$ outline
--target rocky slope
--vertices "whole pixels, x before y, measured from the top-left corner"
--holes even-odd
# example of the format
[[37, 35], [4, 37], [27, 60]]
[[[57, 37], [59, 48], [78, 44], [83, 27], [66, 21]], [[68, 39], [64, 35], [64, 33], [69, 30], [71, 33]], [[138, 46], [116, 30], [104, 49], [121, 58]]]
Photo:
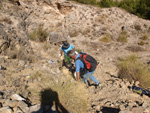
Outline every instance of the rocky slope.
[[[146, 96], [141, 96], [132, 92], [132, 90], [128, 87], [132, 87], [134, 83], [130, 83], [124, 80], [117, 78], [118, 69], [116, 66], [116, 62], [119, 57], [127, 56], [135, 52], [144, 63], [150, 62], [149, 44], [139, 45], [141, 38], [145, 34], [150, 38], [150, 21], [141, 19], [136, 16], [130, 14], [125, 11], [118, 8], [101, 8], [79, 4], [66, 1], [61, 1], [57, 2], [54, 0], [19, 0], [9, 1], [1, 0], [0, 3], [0, 24], [0, 79], [1, 77], [0, 86], [0, 112], [13, 113], [24, 113], [37, 111], [41, 108], [40, 103], [32, 102], [32, 98], [28, 89], [32, 83], [38, 83], [42, 81], [41, 78], [35, 78], [35, 73], [41, 71], [47, 76], [52, 75], [57, 82], [58, 75], [62, 75], [60, 68], [59, 58], [60, 42], [67, 39], [68, 33], [70, 36], [69, 41], [78, 49], [87, 52], [95, 57], [100, 63], [94, 75], [99, 79], [102, 84], [102, 87], [96, 89], [92, 87], [87, 88], [89, 97], [88, 100], [90, 104], [88, 111], [90, 113], [95, 113], [99, 112], [106, 113], [143, 113], [150, 113], [150, 99]], [[49, 34], [46, 43], [40, 43], [29, 40], [30, 33], [36, 29], [40, 25], [41, 25], [48, 30]], [[122, 31], [122, 28], [126, 29], [128, 41], [127, 43], [118, 42], [117, 40]], [[106, 43], [99, 40], [108, 35], [112, 41]], [[146, 42], [149, 43], [149, 38]]]

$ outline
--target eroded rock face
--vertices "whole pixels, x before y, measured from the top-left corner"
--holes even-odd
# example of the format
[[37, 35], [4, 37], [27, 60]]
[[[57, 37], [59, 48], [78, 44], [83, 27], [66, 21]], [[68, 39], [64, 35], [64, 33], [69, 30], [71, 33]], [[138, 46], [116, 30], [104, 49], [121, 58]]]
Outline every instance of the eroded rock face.
[[32, 55], [32, 49], [28, 40], [29, 40], [28, 31], [27, 33], [25, 19], [24, 15], [25, 15], [24, 11], [19, 10], [19, 7], [14, 4], [10, 2], [7, 2], [1, 1], [1, 5], [2, 5], [0, 13], [0, 15], [3, 15], [0, 18], [0, 50], [1, 54], [6, 55], [7, 55], [11, 58], [18, 58], [24, 60], [31, 60], [29, 56], [31, 53]]

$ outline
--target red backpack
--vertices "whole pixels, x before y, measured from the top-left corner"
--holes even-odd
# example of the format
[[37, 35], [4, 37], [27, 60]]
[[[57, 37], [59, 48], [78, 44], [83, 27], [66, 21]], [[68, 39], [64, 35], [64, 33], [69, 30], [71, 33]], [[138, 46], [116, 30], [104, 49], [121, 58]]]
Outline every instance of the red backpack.
[[83, 63], [85, 68], [87, 69], [85, 70], [88, 70], [90, 72], [94, 71], [96, 68], [98, 64], [96, 60], [91, 56], [85, 53], [82, 53], [82, 52], [78, 54], [81, 54], [80, 57], [79, 56], [76, 60], [80, 59]]

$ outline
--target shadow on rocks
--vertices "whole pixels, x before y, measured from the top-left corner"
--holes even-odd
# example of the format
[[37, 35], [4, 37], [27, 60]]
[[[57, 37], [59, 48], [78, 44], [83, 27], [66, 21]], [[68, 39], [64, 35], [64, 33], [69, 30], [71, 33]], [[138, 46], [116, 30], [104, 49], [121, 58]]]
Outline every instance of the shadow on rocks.
[[101, 109], [102, 113], [119, 113], [120, 111], [120, 109], [108, 107], [104, 107]]
[[58, 93], [57, 92], [52, 90], [53, 89], [48, 88], [50, 89], [46, 89], [43, 91], [41, 91], [41, 108], [37, 111], [31, 113], [69, 113], [63, 106], [60, 102], [58, 97]]

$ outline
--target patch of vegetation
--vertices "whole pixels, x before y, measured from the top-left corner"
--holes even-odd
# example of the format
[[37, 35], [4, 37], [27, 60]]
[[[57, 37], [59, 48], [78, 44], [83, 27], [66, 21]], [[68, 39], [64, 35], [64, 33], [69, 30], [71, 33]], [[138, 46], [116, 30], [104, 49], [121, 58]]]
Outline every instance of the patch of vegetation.
[[36, 29], [32, 32], [29, 34], [31, 40], [35, 41], [39, 41], [42, 42], [46, 41], [46, 39], [48, 35], [48, 31], [47, 30], [42, 27], [44, 26], [39, 25], [37, 29]]
[[141, 40], [138, 44], [142, 46], [146, 43], [142, 40], [142, 42]]
[[128, 41], [127, 37], [127, 33], [124, 29], [119, 36], [117, 40], [119, 42], [126, 43]]
[[[40, 74], [33, 75], [36, 79], [40, 77], [41, 77], [41, 81], [36, 83], [30, 83], [28, 89], [31, 93], [31, 101], [34, 103], [45, 103], [43, 104], [50, 103], [55, 103], [58, 108], [59, 108], [62, 106], [70, 113], [73, 111], [75, 113], [86, 113], [87, 111], [88, 106], [87, 97], [87, 92], [85, 87], [83, 83], [82, 82], [78, 82], [76, 81], [72, 78], [71, 77], [70, 79], [71, 75], [61, 75], [57, 77], [54, 77], [54, 75], [46, 74], [43, 72], [41, 73], [40, 71]], [[43, 94], [44, 96], [44, 97], [42, 96]]]
[[118, 63], [118, 67], [120, 71], [119, 72], [118, 76], [121, 78], [125, 78], [129, 80], [131, 82], [132, 80], [139, 81], [141, 86], [146, 88], [149, 87], [150, 87], [150, 71], [147, 66], [143, 64], [143, 63], [139, 61], [136, 55], [131, 55], [129, 56], [124, 58], [120, 58]]
[[76, 1], [80, 3], [95, 5], [101, 7], [119, 7], [124, 9], [131, 13], [143, 18], [148, 19], [150, 19], [150, 14], [149, 16], [150, 10], [150, 1], [148, 0], [120, 0], [122, 1], [116, 0], [102, 0], [98, 1], [94, 0], [73, 0], [71, 1]]
[[109, 35], [104, 35], [100, 40], [100, 41], [105, 42], [111, 42], [111, 39]]
[[145, 34], [140, 38], [143, 40], [148, 40], [148, 38], [147, 34]]

